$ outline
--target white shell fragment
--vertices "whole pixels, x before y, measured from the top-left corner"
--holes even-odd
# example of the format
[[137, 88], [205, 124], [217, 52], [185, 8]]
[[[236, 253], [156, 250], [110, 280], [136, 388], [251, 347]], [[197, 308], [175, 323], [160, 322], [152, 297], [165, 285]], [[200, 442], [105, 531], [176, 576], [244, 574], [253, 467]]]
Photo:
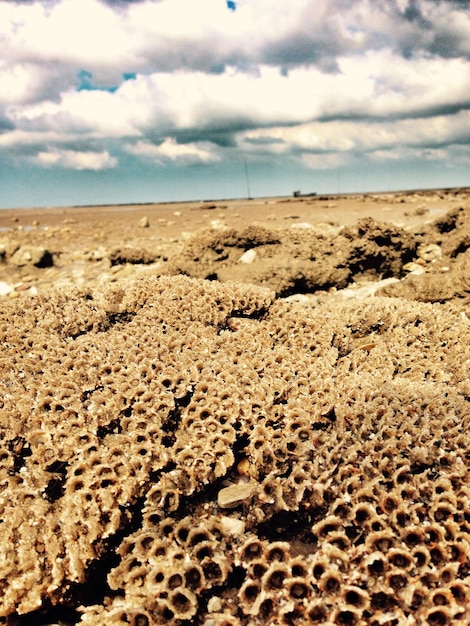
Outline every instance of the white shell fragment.
[[417, 256], [427, 262], [431, 262], [440, 259], [442, 256], [442, 252], [440, 246], [431, 243], [429, 244], [422, 244], [418, 246], [417, 252]]
[[257, 486], [253, 483], [239, 483], [241, 484], [232, 485], [221, 490], [218, 494], [218, 506], [222, 508], [233, 508], [241, 504], [252, 497], [257, 490]]
[[243, 253], [239, 260], [240, 263], [250, 264], [253, 263], [256, 257], [257, 253], [255, 249], [249, 249]]
[[223, 531], [233, 536], [238, 536], [242, 535], [245, 531], [245, 521], [231, 517], [225, 516], [221, 516], [220, 521]]

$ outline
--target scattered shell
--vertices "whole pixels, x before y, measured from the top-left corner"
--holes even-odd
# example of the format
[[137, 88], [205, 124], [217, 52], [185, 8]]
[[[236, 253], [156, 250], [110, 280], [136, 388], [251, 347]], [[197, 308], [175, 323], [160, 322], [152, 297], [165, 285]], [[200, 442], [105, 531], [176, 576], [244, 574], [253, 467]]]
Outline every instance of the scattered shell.
[[422, 259], [428, 262], [436, 261], [442, 257], [442, 252], [440, 246], [430, 243], [432, 244], [422, 244], [418, 246], [417, 252], [417, 256]]
[[299, 223], [294, 223], [291, 225], [291, 229], [295, 229], [304, 230], [311, 229], [313, 228], [312, 224], [311, 224], [307, 222], [301, 222]]
[[415, 262], [409, 262], [404, 265], [402, 269], [409, 273], [417, 275], [424, 273], [425, 271], [424, 267], [420, 264]]
[[245, 523], [241, 520], [227, 516], [223, 516], [220, 518], [220, 522], [224, 531], [234, 536], [238, 535], [242, 535], [245, 531]]
[[0, 296], [4, 296], [8, 295], [13, 291], [13, 287], [7, 283], [5, 282], [0, 282]]
[[240, 263], [251, 264], [255, 260], [257, 253], [255, 249], [250, 249], [243, 253], [239, 260]]
[[220, 508], [233, 508], [241, 504], [252, 497], [257, 490], [257, 486], [253, 483], [239, 483], [241, 484], [232, 485], [219, 491], [217, 501]]
[[148, 228], [150, 225], [149, 218], [146, 216], [145, 216], [141, 218], [138, 223], [139, 227], [146, 228]]

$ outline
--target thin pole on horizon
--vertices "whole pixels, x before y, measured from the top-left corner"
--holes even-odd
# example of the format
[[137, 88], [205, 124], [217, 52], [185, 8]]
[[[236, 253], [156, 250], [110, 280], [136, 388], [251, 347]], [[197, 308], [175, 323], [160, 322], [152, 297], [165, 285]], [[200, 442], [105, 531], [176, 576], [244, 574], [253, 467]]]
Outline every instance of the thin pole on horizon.
[[248, 168], [246, 159], [244, 159], [244, 166], [246, 182], [247, 192], [247, 198], [250, 199], [251, 199], [251, 194], [249, 178], [248, 173]]

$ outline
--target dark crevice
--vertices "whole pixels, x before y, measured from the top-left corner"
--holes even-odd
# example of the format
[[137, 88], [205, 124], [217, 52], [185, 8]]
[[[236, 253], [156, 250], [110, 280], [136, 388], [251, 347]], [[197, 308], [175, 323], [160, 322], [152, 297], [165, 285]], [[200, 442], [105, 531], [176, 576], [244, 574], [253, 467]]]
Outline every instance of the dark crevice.
[[470, 244], [465, 241], [459, 244], [456, 249], [452, 252], [450, 256], [451, 258], [455, 258], [461, 254], [465, 253], [469, 248]]
[[[235, 595], [237, 595], [246, 577], [246, 570], [240, 566], [233, 566], [226, 579], [223, 585], [218, 585], [202, 591], [198, 599], [199, 608], [196, 615], [207, 615], [208, 609], [208, 603], [211, 598], [218, 598]], [[185, 623], [192, 626], [201, 623], [201, 619], [196, 617], [192, 620]]]
[[177, 436], [176, 434], [182, 419], [182, 408], [188, 407], [194, 392], [190, 390], [182, 398], [174, 398], [174, 407], [169, 412], [166, 419], [162, 424], [161, 429], [164, 434], [162, 438], [162, 443], [164, 447], [168, 448], [173, 446], [176, 441]]
[[122, 432], [122, 426], [119, 418], [116, 418], [108, 423], [103, 425], [98, 426], [97, 431], [97, 437], [101, 440], [108, 435], [114, 434], [118, 434]]
[[223, 321], [218, 324], [217, 329], [217, 334], [219, 334], [223, 331], [237, 332], [237, 326], [233, 322], [234, 319], [245, 319], [257, 321], [261, 321], [266, 318], [269, 308], [263, 307], [251, 313], [246, 313], [245, 309], [235, 309], [231, 311]]
[[275, 513], [272, 517], [261, 523], [258, 527], [257, 534], [260, 539], [264, 539], [270, 542], [277, 541], [288, 541], [291, 545], [291, 553], [292, 555], [310, 552], [312, 545], [317, 541], [310, 530], [312, 526], [324, 513], [324, 508], [311, 511], [282, 511]]
[[228, 316], [228, 318], [234, 318], [232, 317], [242, 318], [259, 321], [261, 321], [265, 318], [269, 311], [269, 309], [265, 307], [260, 307], [262, 308], [258, 309], [251, 313], [246, 313], [245, 309], [233, 309]]
[[55, 461], [46, 468], [46, 471], [52, 474], [52, 476], [43, 492], [43, 497], [51, 503], [53, 503], [60, 499], [63, 495], [65, 490], [65, 482], [67, 478], [67, 473], [68, 463], [59, 460]]
[[83, 404], [89, 400], [93, 393], [97, 391], [101, 391], [105, 390], [103, 385], [98, 385], [92, 389], [86, 390], [81, 394], [80, 399], [82, 403]]
[[320, 421], [312, 422], [310, 426], [311, 430], [316, 431], [325, 431], [329, 429], [335, 421], [327, 416], [323, 416], [326, 418], [325, 421]]
[[17, 474], [25, 464], [25, 459], [32, 455], [29, 442], [27, 442], [25, 438], [19, 436], [7, 441], [7, 447], [8, 451], [12, 454], [13, 458], [13, 468], [10, 468], [8, 472], [11, 475]]
[[232, 445], [232, 452], [234, 456], [234, 465], [236, 468], [238, 464], [245, 456], [245, 451], [250, 441], [249, 435], [245, 433], [237, 436], [235, 441]]
[[127, 323], [131, 322], [136, 315], [136, 312], [125, 311], [123, 312], [106, 313], [106, 318], [97, 323], [91, 323], [85, 326], [76, 332], [68, 334], [67, 336], [74, 340], [81, 336], [94, 332], [107, 332], [113, 325]]
[[95, 329], [95, 325], [93, 324], [89, 324], [83, 328], [79, 331], [75, 332], [76, 333], [67, 334], [67, 338], [68, 337], [74, 340], [82, 336], [90, 333]]
[[416, 463], [411, 466], [410, 470], [410, 474], [415, 475], [423, 473], [428, 470], [432, 470], [434, 468], [434, 464]]
[[170, 461], [163, 467], [157, 470], [150, 473], [149, 478], [149, 483], [152, 484], [158, 483], [162, 475], [170, 472], [176, 469], [177, 465], [175, 461]]
[[136, 312], [126, 311], [121, 312], [107, 313], [107, 319], [108, 325], [104, 329], [99, 330], [108, 330], [109, 327], [118, 324], [127, 323], [131, 322], [136, 315]]
[[[38, 610], [25, 615], [15, 616], [8, 616], [6, 624], [14, 626], [49, 626], [52, 624], [60, 624], [64, 626], [73, 625], [79, 623], [81, 616], [77, 610], [63, 606], [52, 606], [51, 602], [47, 600], [42, 608]], [[4, 623], [2, 620], [0, 623]]]

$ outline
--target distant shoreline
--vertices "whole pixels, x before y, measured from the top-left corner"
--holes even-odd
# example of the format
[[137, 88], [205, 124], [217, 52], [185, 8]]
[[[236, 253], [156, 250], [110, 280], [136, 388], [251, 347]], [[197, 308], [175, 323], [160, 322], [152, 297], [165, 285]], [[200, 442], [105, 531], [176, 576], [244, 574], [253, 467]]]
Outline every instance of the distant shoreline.
[[261, 196], [225, 198], [212, 198], [185, 200], [165, 200], [140, 202], [104, 203], [92, 204], [94, 203], [65, 205], [63, 204], [55, 205], [8, 207], [0, 207], [0, 211], [22, 211], [26, 210], [35, 211], [66, 209], [75, 209], [106, 208], [115, 207], [120, 208], [164, 206], [217, 203], [226, 202], [232, 203], [237, 202], [256, 202], [274, 200], [316, 200], [323, 201], [331, 199], [349, 198], [380, 195], [410, 195], [418, 193], [460, 193], [470, 191], [470, 186], [457, 186], [455, 187], [437, 187], [388, 190], [374, 190], [362, 192], [340, 192], [324, 193], [308, 192], [295, 196], [294, 192], [288, 195]]

